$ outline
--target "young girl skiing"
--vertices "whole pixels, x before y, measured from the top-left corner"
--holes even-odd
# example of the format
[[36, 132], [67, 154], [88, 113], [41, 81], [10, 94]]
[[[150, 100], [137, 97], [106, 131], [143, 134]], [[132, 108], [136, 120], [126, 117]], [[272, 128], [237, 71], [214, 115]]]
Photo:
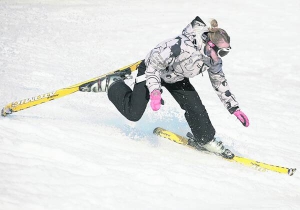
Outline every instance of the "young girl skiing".
[[159, 111], [161, 104], [162, 86], [167, 89], [185, 112], [185, 117], [189, 125], [194, 136], [194, 144], [198, 147], [223, 156], [224, 157], [231, 158], [232, 153], [223, 147], [222, 142], [215, 140], [215, 130], [203, 105], [197, 92], [188, 79], [207, 71], [208, 72], [211, 83], [217, 94], [229, 112], [237, 117], [245, 127], [249, 127], [249, 121], [247, 117], [240, 109], [238, 103], [229, 88], [222, 69], [222, 58], [230, 52], [230, 38], [224, 29], [219, 28], [216, 20], [211, 20], [211, 27], [207, 27], [205, 23], [197, 16], [183, 31], [182, 34], [162, 42], [153, 49], [149, 53], [139, 66], [136, 81], [133, 90], [125, 84], [124, 77], [117, 74], [109, 75], [104, 78], [91, 82], [79, 89], [84, 92], [107, 92], [109, 99], [119, 111], [123, 115], [129, 120], [134, 121], [138, 121], [142, 116], [147, 106], [149, 99], [151, 108], [155, 111]]

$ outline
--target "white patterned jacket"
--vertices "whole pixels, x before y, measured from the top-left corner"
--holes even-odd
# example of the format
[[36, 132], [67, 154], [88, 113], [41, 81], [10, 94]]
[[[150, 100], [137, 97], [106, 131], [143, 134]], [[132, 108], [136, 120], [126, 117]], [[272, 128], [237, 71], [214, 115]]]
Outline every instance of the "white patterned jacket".
[[212, 85], [221, 101], [231, 114], [238, 108], [238, 104], [233, 94], [231, 94], [228, 84], [222, 69], [222, 61], [220, 58], [217, 62], [213, 62], [212, 58], [205, 54], [205, 43], [202, 41], [201, 36], [204, 32], [207, 32], [207, 28], [204, 22], [197, 16], [183, 31], [182, 34], [170, 39], [164, 41], [159, 44], [153, 49], [150, 52], [145, 59], [145, 64], [147, 68], [145, 73], [146, 79], [146, 84], [150, 92], [156, 89], [161, 90], [161, 79], [167, 83], [174, 83], [182, 80], [185, 78], [191, 78], [207, 70]]

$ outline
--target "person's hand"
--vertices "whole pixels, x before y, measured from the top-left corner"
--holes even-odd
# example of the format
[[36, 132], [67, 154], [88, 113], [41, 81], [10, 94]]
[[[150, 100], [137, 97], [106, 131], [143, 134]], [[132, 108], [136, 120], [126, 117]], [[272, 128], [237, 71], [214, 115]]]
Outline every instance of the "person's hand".
[[159, 110], [161, 106], [161, 102], [162, 98], [161, 99], [161, 94], [160, 90], [153, 90], [150, 95], [150, 105], [153, 111], [157, 111]]
[[240, 110], [237, 110], [233, 113], [241, 123], [246, 127], [250, 126], [249, 125], [249, 121], [247, 116]]

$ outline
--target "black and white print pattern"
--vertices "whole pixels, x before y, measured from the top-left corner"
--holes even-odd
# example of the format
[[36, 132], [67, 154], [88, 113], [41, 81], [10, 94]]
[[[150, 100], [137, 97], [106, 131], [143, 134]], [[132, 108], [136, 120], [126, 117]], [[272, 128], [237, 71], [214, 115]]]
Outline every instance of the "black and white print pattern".
[[205, 43], [198, 37], [201, 37], [202, 33], [207, 32], [207, 28], [204, 22], [197, 16], [183, 31], [182, 34], [174, 38], [166, 40], [157, 45], [154, 49], [152, 49], [145, 59], [145, 63], [147, 68], [145, 73], [146, 75], [146, 84], [150, 92], [156, 89], [161, 90], [161, 79], [168, 83], [174, 83], [182, 80], [185, 78], [191, 78], [207, 70], [213, 87], [215, 90], [218, 96], [227, 109], [230, 110], [235, 107], [238, 107], [238, 103], [235, 99], [234, 95], [231, 93], [224, 74], [222, 70], [222, 61], [220, 58], [218, 62], [213, 62], [209, 55], [205, 55], [204, 51]]

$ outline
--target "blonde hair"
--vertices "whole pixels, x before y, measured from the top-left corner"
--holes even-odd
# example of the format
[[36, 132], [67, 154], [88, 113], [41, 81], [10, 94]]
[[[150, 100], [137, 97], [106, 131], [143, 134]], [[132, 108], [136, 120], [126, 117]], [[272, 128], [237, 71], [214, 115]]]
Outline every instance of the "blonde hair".
[[230, 37], [224, 29], [218, 28], [218, 24], [217, 20], [213, 19], [212, 19], [210, 23], [211, 27], [210, 26], [208, 36], [211, 41], [215, 44], [217, 44], [223, 41], [223, 40], [228, 43], [230, 43]]

